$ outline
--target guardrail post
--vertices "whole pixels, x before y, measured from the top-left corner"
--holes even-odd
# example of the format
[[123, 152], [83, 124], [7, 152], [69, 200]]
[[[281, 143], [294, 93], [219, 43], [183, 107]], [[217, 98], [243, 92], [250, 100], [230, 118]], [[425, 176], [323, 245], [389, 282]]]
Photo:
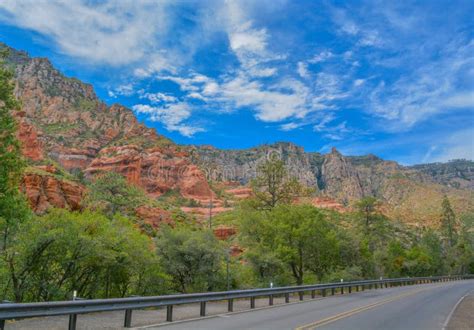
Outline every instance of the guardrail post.
[[132, 311], [131, 309], [127, 309], [126, 311], [125, 309], [125, 313], [124, 326], [126, 328], [131, 328], [132, 315]]
[[173, 318], [173, 305], [167, 305], [167, 309], [166, 320], [168, 322], [172, 322]]
[[251, 297], [250, 300], [250, 308], [253, 309], [255, 308], [255, 297]]
[[69, 317], [69, 321], [68, 330], [74, 330], [76, 329], [77, 319], [77, 314], [70, 314]]
[[344, 287], [341, 287], [341, 295], [345, 294], [344, 293]]
[[233, 312], [233, 299], [229, 299], [228, 302], [228, 312]]
[[299, 292], [299, 300], [302, 301], [303, 301], [304, 297], [304, 292]]
[[314, 299], [315, 299], [316, 292], [317, 291], [313, 290], [311, 292], [311, 298]]
[[269, 295], [269, 305], [272, 306], [273, 304], [273, 295]]
[[203, 300], [200, 304], [200, 316], [205, 316], [206, 312], [206, 302], [204, 301]]
[[348, 288], [348, 292], [349, 294], [352, 293], [352, 288], [350, 285]]
[[5, 326], [5, 320], [0, 320], [0, 330], [4, 330]]
[[326, 297], [326, 289], [322, 289], [321, 292], [322, 297]]
[[285, 293], [285, 303], [289, 303], [289, 297], [290, 299], [289, 294], [289, 293]]
[[331, 293], [334, 297], [335, 293], [335, 288], [331, 288]]

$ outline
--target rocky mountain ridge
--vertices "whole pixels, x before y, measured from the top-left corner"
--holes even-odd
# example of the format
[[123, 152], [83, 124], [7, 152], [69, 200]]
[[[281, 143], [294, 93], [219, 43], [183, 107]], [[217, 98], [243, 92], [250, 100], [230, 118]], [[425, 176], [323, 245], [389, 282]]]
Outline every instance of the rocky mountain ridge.
[[192, 146], [192, 158], [216, 180], [238, 181], [244, 185], [255, 176], [257, 165], [270, 155], [280, 157], [287, 165], [290, 176], [296, 177], [303, 183], [316, 189], [318, 195], [332, 198], [346, 206], [350, 206], [356, 201], [367, 196], [373, 196], [384, 202], [387, 216], [406, 219], [410, 222], [437, 222], [439, 207], [442, 198], [445, 194], [452, 199], [459, 213], [474, 211], [474, 193], [472, 188], [474, 169], [474, 161], [458, 160], [452, 162], [409, 166], [403, 166], [393, 161], [387, 161], [373, 155], [359, 156], [345, 156], [333, 147], [330, 153], [305, 152], [303, 148], [287, 142], [281, 142], [242, 150], [222, 150], [208, 146]]

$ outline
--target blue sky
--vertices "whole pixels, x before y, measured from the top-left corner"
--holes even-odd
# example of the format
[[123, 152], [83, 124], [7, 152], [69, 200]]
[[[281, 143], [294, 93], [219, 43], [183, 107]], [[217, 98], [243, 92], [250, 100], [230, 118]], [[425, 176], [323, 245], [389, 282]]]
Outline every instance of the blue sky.
[[16, 48], [26, 50], [33, 56], [47, 57], [64, 73], [93, 84], [99, 96], [107, 103], [121, 103], [133, 109], [140, 120], [181, 144], [211, 144], [221, 148], [244, 148], [277, 141], [292, 141], [310, 151], [326, 152], [334, 145], [345, 154], [355, 155], [371, 153], [406, 164], [449, 160], [455, 158], [474, 159], [474, 1], [287, 1], [280, 0], [228, 1], [221, 0], [209, 1], [25, 1], [3, 0], [0, 4], [0, 40]]

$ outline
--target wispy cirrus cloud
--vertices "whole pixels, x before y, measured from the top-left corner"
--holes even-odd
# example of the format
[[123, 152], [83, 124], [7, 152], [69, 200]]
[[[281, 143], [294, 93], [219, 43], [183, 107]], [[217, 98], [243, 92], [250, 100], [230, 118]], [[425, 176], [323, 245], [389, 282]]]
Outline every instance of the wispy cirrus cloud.
[[367, 105], [368, 109], [374, 114], [390, 121], [392, 125], [388, 128], [397, 130], [410, 128], [417, 123], [428, 119], [432, 116], [451, 111], [456, 108], [470, 108], [474, 111], [474, 89], [463, 92], [459, 92], [459, 84], [466, 79], [474, 81], [474, 56], [474, 40], [467, 43], [463, 40], [455, 40], [443, 50], [441, 58], [422, 65], [391, 83], [381, 80], [375, 88], [371, 90]]

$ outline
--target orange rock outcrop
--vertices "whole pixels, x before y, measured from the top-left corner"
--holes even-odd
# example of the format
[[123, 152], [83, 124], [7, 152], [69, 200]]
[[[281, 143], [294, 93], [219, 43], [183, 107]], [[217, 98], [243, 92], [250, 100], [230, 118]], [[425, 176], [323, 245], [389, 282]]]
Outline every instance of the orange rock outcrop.
[[220, 240], [225, 240], [232, 236], [234, 236], [237, 232], [237, 231], [236, 227], [227, 225], [218, 225], [213, 231], [215, 236]]
[[84, 172], [88, 175], [93, 175], [105, 171], [112, 171], [117, 172], [125, 176], [130, 183], [141, 186], [151, 197], [157, 197], [170, 190], [177, 190], [185, 198], [200, 200], [207, 199], [214, 195], [210, 188], [203, 172], [186, 158], [177, 154], [173, 148], [159, 148], [143, 149], [135, 145], [127, 145], [116, 147], [110, 147], [102, 150], [98, 156], [90, 164]]
[[157, 207], [141, 206], [136, 209], [136, 213], [138, 217], [142, 219], [145, 223], [151, 225], [154, 229], [158, 229], [162, 224], [168, 224], [173, 225], [174, 223], [170, 212]]
[[20, 119], [17, 133], [17, 137], [21, 144], [21, 149], [23, 156], [24, 156], [34, 161], [38, 161], [44, 159], [43, 153], [43, 149], [42, 151], [41, 145], [38, 139], [38, 133], [34, 126], [30, 125], [24, 120]]
[[21, 189], [25, 194], [34, 212], [40, 214], [44, 213], [49, 207], [68, 208], [72, 210], [77, 210], [81, 208], [81, 201], [85, 190], [83, 186], [75, 183], [59, 179], [51, 175], [43, 175], [35, 173], [27, 173], [23, 178], [21, 184]]
[[330, 209], [343, 213], [343, 212], [347, 212], [348, 210], [345, 206], [333, 199], [328, 197], [318, 197], [310, 199], [310, 202], [312, 205], [319, 208]]

